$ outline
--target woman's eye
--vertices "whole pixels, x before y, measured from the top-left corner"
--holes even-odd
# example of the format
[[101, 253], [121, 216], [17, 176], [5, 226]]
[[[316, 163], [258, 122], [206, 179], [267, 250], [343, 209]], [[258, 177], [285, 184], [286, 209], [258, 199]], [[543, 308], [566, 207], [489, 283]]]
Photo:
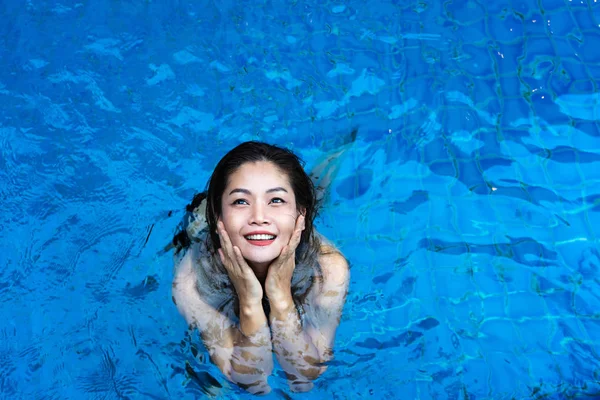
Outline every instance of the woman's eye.
[[247, 204], [246, 200], [242, 199], [238, 199], [236, 200], [231, 204], [235, 205], [238, 205]]
[[283, 199], [279, 198], [274, 198], [270, 201], [273, 203], [278, 203], [276, 204], [285, 203], [285, 201]]

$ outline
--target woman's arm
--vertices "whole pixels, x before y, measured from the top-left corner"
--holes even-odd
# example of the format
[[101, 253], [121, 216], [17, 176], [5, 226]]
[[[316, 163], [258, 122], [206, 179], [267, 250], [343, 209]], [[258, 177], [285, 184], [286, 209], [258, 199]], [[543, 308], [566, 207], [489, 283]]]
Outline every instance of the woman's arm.
[[320, 256], [319, 262], [323, 271], [322, 280], [314, 284], [307, 296], [303, 305], [306, 318], [302, 320], [296, 310], [291, 294], [277, 302], [271, 304], [270, 322], [272, 334], [273, 346], [279, 362], [287, 375], [291, 388], [296, 391], [306, 391], [312, 388], [311, 380], [315, 379], [326, 370], [324, 363], [331, 359], [333, 354], [332, 350], [335, 333], [340, 321], [341, 315], [347, 292], [350, 276], [347, 262], [339, 252], [331, 252]]
[[179, 311], [184, 317], [189, 325], [199, 329], [203, 341], [209, 352], [212, 361], [223, 373], [229, 380], [252, 393], [259, 394], [271, 391], [266, 380], [272, 371], [273, 366], [271, 337], [266, 317], [261, 305], [240, 305], [239, 327], [227, 316], [217, 310], [210, 300], [201, 296], [196, 287], [197, 275], [193, 266], [193, 248], [190, 248], [177, 266], [172, 287], [173, 299]]

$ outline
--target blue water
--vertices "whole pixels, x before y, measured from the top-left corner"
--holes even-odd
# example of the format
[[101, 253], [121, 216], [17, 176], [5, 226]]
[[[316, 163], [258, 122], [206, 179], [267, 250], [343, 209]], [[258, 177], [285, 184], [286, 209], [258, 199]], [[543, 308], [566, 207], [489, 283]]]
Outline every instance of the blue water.
[[[20, 1], [0, 0], [0, 239], [0, 399], [195, 399], [207, 394], [219, 398], [245, 397], [209, 363], [196, 334], [190, 334], [171, 301], [172, 255], [162, 253], [194, 192], [202, 190], [214, 165], [225, 152], [243, 140], [258, 139], [291, 147], [313, 167], [342, 147], [347, 150], [332, 163], [338, 170], [317, 223], [319, 230], [338, 245], [352, 264], [352, 283], [336, 341], [336, 358], [309, 395], [290, 394], [280, 374], [272, 377], [273, 398], [348, 399], [508, 399], [600, 397], [599, 233], [600, 229], [600, 6], [597, 1], [331, 1]], [[348, 137], [358, 127], [356, 141]]]

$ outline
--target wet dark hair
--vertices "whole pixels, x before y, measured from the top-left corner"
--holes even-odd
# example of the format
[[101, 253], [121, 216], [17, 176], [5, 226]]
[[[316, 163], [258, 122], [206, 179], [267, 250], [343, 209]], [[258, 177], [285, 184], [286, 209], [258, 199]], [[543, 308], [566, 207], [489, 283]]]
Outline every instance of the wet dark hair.
[[288, 149], [257, 141], [248, 141], [237, 146], [228, 152], [217, 164], [209, 181], [206, 196], [206, 220], [209, 232], [209, 248], [215, 253], [220, 246], [220, 242], [217, 232], [217, 222], [222, 213], [222, 198], [226, 187], [232, 174], [236, 172], [243, 164], [263, 161], [271, 162], [287, 176], [295, 196], [298, 212], [303, 211], [305, 216], [305, 229], [302, 233], [301, 239], [296, 251], [296, 258], [304, 259], [308, 254], [317, 251], [320, 244], [314, 232], [313, 223], [318, 211], [318, 206], [314, 184], [304, 169], [304, 163], [298, 156]]

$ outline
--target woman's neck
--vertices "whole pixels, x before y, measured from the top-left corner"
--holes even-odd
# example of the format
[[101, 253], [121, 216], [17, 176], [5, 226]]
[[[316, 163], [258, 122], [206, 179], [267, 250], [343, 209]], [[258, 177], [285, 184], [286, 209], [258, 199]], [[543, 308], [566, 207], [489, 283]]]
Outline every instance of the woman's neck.
[[264, 288], [265, 283], [268, 272], [268, 270], [270, 263], [248, 263], [250, 267], [253, 271], [261, 284], [262, 287]]

